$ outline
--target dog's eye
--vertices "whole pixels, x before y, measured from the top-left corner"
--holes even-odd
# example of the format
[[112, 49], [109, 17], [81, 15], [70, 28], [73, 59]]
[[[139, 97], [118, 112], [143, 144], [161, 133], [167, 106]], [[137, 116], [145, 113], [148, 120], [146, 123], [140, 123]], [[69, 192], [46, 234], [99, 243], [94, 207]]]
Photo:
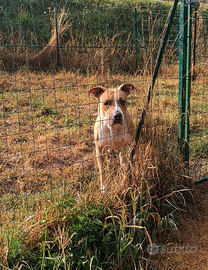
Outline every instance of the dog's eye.
[[125, 100], [120, 98], [120, 100], [119, 100], [121, 105], [124, 106], [125, 106], [126, 102]]
[[104, 106], [108, 107], [110, 104], [110, 100], [106, 101], [102, 104], [104, 104]]

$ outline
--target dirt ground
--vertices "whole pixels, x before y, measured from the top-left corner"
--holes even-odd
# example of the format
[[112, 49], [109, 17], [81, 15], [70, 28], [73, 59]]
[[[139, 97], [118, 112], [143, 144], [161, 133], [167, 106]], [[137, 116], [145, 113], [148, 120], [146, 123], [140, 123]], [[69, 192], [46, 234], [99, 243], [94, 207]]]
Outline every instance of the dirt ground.
[[180, 243], [171, 245], [167, 247], [163, 250], [162, 259], [163, 263], [159, 266], [158, 270], [174, 270], [172, 269], [181, 270], [208, 270], [208, 182], [199, 185], [195, 187], [194, 196], [194, 202], [190, 206], [190, 211], [187, 211], [182, 215], [181, 224], [178, 225], [181, 241]]

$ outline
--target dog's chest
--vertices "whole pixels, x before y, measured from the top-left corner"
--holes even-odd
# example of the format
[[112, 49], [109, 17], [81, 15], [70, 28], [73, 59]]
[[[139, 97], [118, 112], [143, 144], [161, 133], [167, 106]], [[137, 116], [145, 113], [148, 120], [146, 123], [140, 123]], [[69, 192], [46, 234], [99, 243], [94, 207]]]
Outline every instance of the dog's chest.
[[128, 132], [126, 128], [126, 125], [115, 125], [112, 127], [105, 123], [100, 125], [100, 129], [98, 133], [98, 137], [100, 144], [101, 147], [109, 147], [112, 149], [118, 149], [123, 147], [126, 145], [130, 145], [131, 141], [131, 136]]

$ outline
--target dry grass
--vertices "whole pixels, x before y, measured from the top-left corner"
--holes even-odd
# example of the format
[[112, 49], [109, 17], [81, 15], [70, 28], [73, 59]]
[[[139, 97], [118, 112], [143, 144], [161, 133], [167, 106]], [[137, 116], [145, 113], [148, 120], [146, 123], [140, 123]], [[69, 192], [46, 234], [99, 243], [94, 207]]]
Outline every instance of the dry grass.
[[[171, 62], [174, 48], [167, 52], [154, 90], [154, 97], [150, 106], [134, 160], [130, 172], [131, 183], [126, 171], [120, 168], [115, 154], [107, 163], [105, 169], [106, 176], [110, 184], [105, 196], [100, 194], [98, 172], [95, 160], [93, 137], [93, 125], [97, 115], [97, 99], [88, 96], [88, 90], [93, 85], [117, 86], [125, 82], [131, 82], [139, 89], [129, 97], [129, 110], [136, 126], [146, 99], [152, 71], [147, 65], [147, 57], [144, 52], [140, 56], [141, 69], [135, 66], [135, 53], [134, 49], [121, 52], [115, 41], [116, 35], [111, 39], [98, 37], [81, 54], [76, 41], [73, 37], [60, 52], [60, 59], [63, 70], [56, 73], [46, 73], [42, 70], [53, 70], [57, 67], [56, 32], [54, 26], [49, 44], [35, 56], [26, 53], [28, 58], [27, 67], [31, 68], [12, 73], [2, 72], [0, 80], [1, 93], [0, 104], [0, 190], [1, 194], [0, 203], [1, 207], [0, 220], [1, 225], [0, 240], [0, 256], [4, 265], [9, 267], [9, 252], [14, 238], [24, 239], [23, 249], [31, 248], [33, 250], [40, 245], [41, 238], [48, 227], [52, 233], [62, 254], [74, 235], [66, 237], [66, 215], [77, 214], [69, 207], [61, 211], [57, 210], [57, 204], [73, 193], [78, 211], [90, 202], [102, 203], [106, 209], [112, 207], [115, 215], [123, 215], [127, 224], [131, 215], [125, 208], [132, 203], [130, 192], [137, 192], [145, 196], [152, 223], [158, 231], [157, 243], [162, 242], [165, 236], [168, 242], [172, 233], [159, 226], [165, 207], [154, 208], [153, 201], [173, 204], [175, 211], [184, 208], [190, 197], [182, 192], [191, 186], [195, 178], [208, 173], [207, 158], [208, 135], [206, 130], [208, 102], [207, 88], [208, 80], [206, 56], [201, 35], [197, 44], [199, 54], [205, 55], [203, 61], [195, 66], [197, 77], [192, 86], [191, 113], [191, 122], [192, 134], [190, 138], [191, 155], [189, 172], [184, 166], [177, 150], [178, 88], [178, 67]], [[21, 51], [14, 51], [6, 56], [9, 64], [14, 60], [16, 65], [26, 66], [26, 60]], [[153, 39], [154, 26], [149, 33], [150, 37], [148, 46], [151, 57], [150, 62], [154, 62], [155, 54], [154, 48], [160, 38]], [[64, 32], [69, 26], [65, 24], [64, 9], [59, 18], [60, 40]], [[200, 17], [199, 29], [202, 33], [202, 18]], [[1, 61], [0, 66], [3, 70], [7, 64]], [[150, 17], [149, 24], [154, 25], [155, 21]], [[134, 75], [126, 75], [125, 71]], [[128, 157], [129, 149], [125, 149]], [[119, 66], [122, 57], [123, 64]]]
[[[5, 266], [8, 262], [8, 254], [13, 236], [24, 237], [25, 248], [29, 246], [33, 249], [38, 246], [46, 227], [50, 227], [55, 234], [62, 233], [56, 225], [64, 226], [65, 222], [62, 218], [71, 211], [69, 207], [60, 213], [57, 209], [57, 203], [70, 194], [74, 194], [78, 210], [83, 207], [83, 203], [102, 201], [103, 205], [109, 207], [113, 205], [114, 213], [120, 213], [130, 202], [128, 190], [136, 190], [144, 193], [150, 206], [154, 200], [161, 201], [167, 200], [172, 202], [177, 210], [189, 201], [189, 197], [178, 190], [192, 186], [192, 182], [196, 174], [192, 171], [198, 169], [199, 173], [207, 174], [207, 161], [206, 152], [201, 148], [200, 143], [194, 144], [195, 140], [206, 137], [205, 129], [206, 123], [204, 113], [207, 109], [207, 73], [197, 77], [192, 86], [192, 109], [191, 124], [194, 132], [191, 138], [192, 153], [191, 162], [193, 169], [188, 172], [184, 167], [178, 154], [177, 145], [177, 131], [178, 105], [177, 101], [178, 81], [176, 75], [179, 71], [175, 65], [170, 66], [166, 65], [162, 69], [154, 90], [154, 97], [148, 112], [131, 171], [131, 184], [125, 170], [119, 169], [116, 156], [111, 158], [114, 161], [106, 164], [106, 173], [111, 185], [106, 196], [102, 197], [99, 191], [99, 180], [97, 168], [94, 158], [93, 126], [97, 113], [97, 100], [88, 96], [88, 90], [93, 85], [116, 86], [124, 82], [131, 82], [137, 87], [138, 91], [129, 97], [129, 111], [132, 115], [134, 123], [138, 121], [146, 96], [151, 77], [146, 75], [141, 77], [125, 75], [114, 75], [107, 73], [104, 77], [95, 75], [85, 76], [81, 73], [75, 73], [63, 71], [53, 74], [21, 71], [11, 74], [4, 72], [0, 80], [2, 90], [0, 104], [1, 149], [0, 168], [1, 210], [0, 219], [2, 224], [0, 238], [1, 245], [0, 252]], [[158, 238], [159, 243], [167, 235], [167, 231], [161, 229]], [[164, 210], [161, 206], [157, 213], [158, 220]], [[203, 167], [198, 163], [202, 161], [202, 156], [204, 161]], [[153, 222], [158, 222], [154, 213]], [[125, 213], [127, 221], [130, 213]], [[201, 65], [196, 67], [203, 69]], [[203, 152], [198, 153], [198, 149]]]
[[[47, 210], [47, 226], [60, 219], [55, 206], [66, 194], [76, 193], [77, 205], [84, 200], [89, 201], [103, 201], [99, 192], [99, 179], [94, 158], [93, 127], [97, 112], [97, 101], [92, 97], [88, 98], [88, 91], [91, 86], [102, 84], [114, 86], [128, 81], [134, 84], [139, 90], [129, 98], [129, 111], [132, 115], [134, 123], [136, 124], [146, 97], [147, 86], [150, 81], [150, 77], [141, 77], [140, 81], [135, 77], [119, 75], [110, 75], [105, 78], [94, 76], [87, 77], [82, 75], [69, 72], [59, 72], [54, 75], [41, 73], [19, 71], [14, 74], [3, 73], [0, 83], [3, 90], [1, 101], [1, 117], [0, 121], [1, 131], [1, 169], [0, 173], [1, 207], [2, 232], [9, 229], [13, 231], [15, 235], [26, 235], [25, 244], [34, 247], [38, 244], [46, 225], [39, 222], [44, 219], [46, 208]], [[172, 98], [166, 98], [169, 87], [171, 92], [177, 91], [177, 79], [160, 79], [157, 83], [155, 94], [142, 135], [131, 172], [132, 177], [131, 187], [137, 190], [149, 190], [142, 180], [147, 180], [149, 187], [157, 185], [157, 194], [148, 193], [150, 202], [155, 195], [158, 199], [170, 193], [181, 183], [186, 184], [182, 179], [185, 172], [177, 153], [177, 139], [175, 118], [177, 118], [177, 96], [173, 94]], [[107, 176], [111, 184], [107, 194], [112, 194], [104, 197], [104, 205], [114, 205], [115, 209], [126, 203], [126, 199], [117, 199], [123, 197], [129, 185], [125, 171], [120, 169], [116, 162], [117, 158], [112, 156], [113, 162], [107, 164], [106, 170]], [[7, 263], [7, 250], [9, 243], [1, 247], [1, 255]], [[1, 233], [1, 242], [5, 243], [6, 234]], [[176, 70], [165, 71], [170, 73]], [[16, 220], [15, 225], [11, 220]], [[169, 182], [169, 178], [175, 179]]]
[[[58, 65], [57, 60], [57, 47], [60, 43], [60, 41], [65, 32], [70, 28], [70, 26], [67, 21], [67, 14], [64, 6], [58, 15], [57, 22], [57, 27], [59, 31], [57, 36], [56, 26], [56, 22], [55, 13], [54, 11], [54, 19], [52, 23], [52, 30], [50, 39], [47, 45], [39, 52], [35, 55], [30, 57], [28, 63], [30, 67], [37, 67], [35, 68], [42, 67], [48, 67], [52, 69], [53, 69], [53, 66], [57, 66]], [[58, 42], [57, 39], [57, 37], [58, 38]], [[59, 43], [58, 45], [57, 42]]]
[[[156, 36], [153, 34], [157, 26], [160, 11], [155, 18], [150, 10], [148, 21], [145, 20], [142, 7], [140, 11], [142, 18], [141, 30], [143, 41], [143, 45], [138, 39], [138, 60], [139, 66], [136, 67], [134, 42], [133, 38], [129, 39], [131, 35], [124, 30], [111, 36], [106, 32], [104, 37], [100, 34], [94, 34], [89, 38], [89, 32], [74, 23], [69, 24], [67, 20], [70, 16], [63, 7], [57, 17], [59, 30], [58, 37], [59, 45], [57, 49], [57, 37], [55, 19], [55, 12], [51, 25], [52, 28], [48, 44], [39, 44], [35, 43], [35, 45], [39, 45], [34, 52], [29, 46], [22, 47], [23, 43], [22, 37], [21, 28], [14, 33], [12, 25], [11, 26], [11, 45], [18, 44], [17, 49], [12, 47], [10, 51], [4, 47], [0, 48], [0, 67], [5, 70], [12, 69], [16, 69], [23, 66], [31, 70], [48, 71], [53, 72], [62, 69], [81, 72], [85, 74], [93, 73], [100, 74], [104, 77], [110, 72], [121, 73], [126, 72], [148, 75], [152, 73], [152, 67], [157, 55], [156, 47], [158, 48], [163, 34], [161, 30]], [[145, 40], [148, 40], [147, 44], [145, 44]], [[59, 60], [57, 55], [59, 52]], [[5, 37], [2, 40], [9, 38]], [[33, 45], [32, 40], [30, 45]], [[66, 36], [63, 35], [67, 32]], [[143, 49], [140, 48], [142, 45]]]
[[[16, 193], [23, 191], [35, 192], [47, 188], [51, 178], [56, 180], [56, 184], [62, 179], [71, 179], [71, 174], [72, 170], [78, 171], [81, 163], [86, 168], [92, 163], [93, 137], [93, 125], [97, 112], [97, 102], [95, 99], [89, 100], [88, 94], [88, 90], [93, 84], [117, 85], [125, 80], [133, 83], [138, 87], [138, 92], [133, 94], [130, 98], [131, 105], [129, 109], [133, 117], [135, 123], [138, 118], [146, 97], [146, 85], [149, 84], [150, 77], [143, 77], [139, 83], [136, 78], [110, 75], [106, 77], [105, 83], [102, 77], [93, 76], [87, 77], [69, 72], [61, 72], [54, 75], [42, 73], [29, 73], [21, 71], [11, 75], [4, 73], [0, 83], [3, 90], [3, 95], [1, 101], [1, 147], [2, 151], [1, 160], [1, 193], [7, 193], [13, 191]], [[170, 123], [177, 117], [177, 112], [172, 109], [177, 107], [177, 98], [176, 96], [171, 100], [157, 94], [149, 116], [152, 123], [158, 128], [166, 127]], [[177, 81], [170, 79], [170, 82], [161, 80], [158, 89], [167, 89], [167, 85], [171, 84], [170, 89], [177, 88]], [[163, 111], [171, 110], [171, 114], [165, 115]], [[73, 181], [81, 180], [74, 177]], [[171, 125], [167, 128], [171, 131]]]

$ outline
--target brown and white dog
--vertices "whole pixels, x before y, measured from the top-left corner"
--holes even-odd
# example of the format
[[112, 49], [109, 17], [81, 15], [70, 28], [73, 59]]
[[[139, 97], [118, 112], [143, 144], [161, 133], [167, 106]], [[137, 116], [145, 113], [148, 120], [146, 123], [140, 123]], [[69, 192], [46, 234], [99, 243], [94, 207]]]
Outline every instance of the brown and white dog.
[[126, 84], [128, 83], [120, 85], [117, 89], [107, 89], [101, 86], [94, 87], [90, 89], [89, 94], [93, 94], [97, 98], [99, 99], [97, 120], [96, 120], [94, 128], [94, 136], [96, 148], [96, 156], [99, 169], [101, 186], [102, 192], [106, 187], [106, 180], [103, 173], [103, 156], [113, 150], [119, 151], [120, 165], [125, 165], [124, 159], [122, 153], [125, 146], [129, 145], [133, 142], [133, 138], [134, 126], [130, 115], [127, 110], [127, 97], [131, 92], [131, 91], [137, 89], [131, 84]]

